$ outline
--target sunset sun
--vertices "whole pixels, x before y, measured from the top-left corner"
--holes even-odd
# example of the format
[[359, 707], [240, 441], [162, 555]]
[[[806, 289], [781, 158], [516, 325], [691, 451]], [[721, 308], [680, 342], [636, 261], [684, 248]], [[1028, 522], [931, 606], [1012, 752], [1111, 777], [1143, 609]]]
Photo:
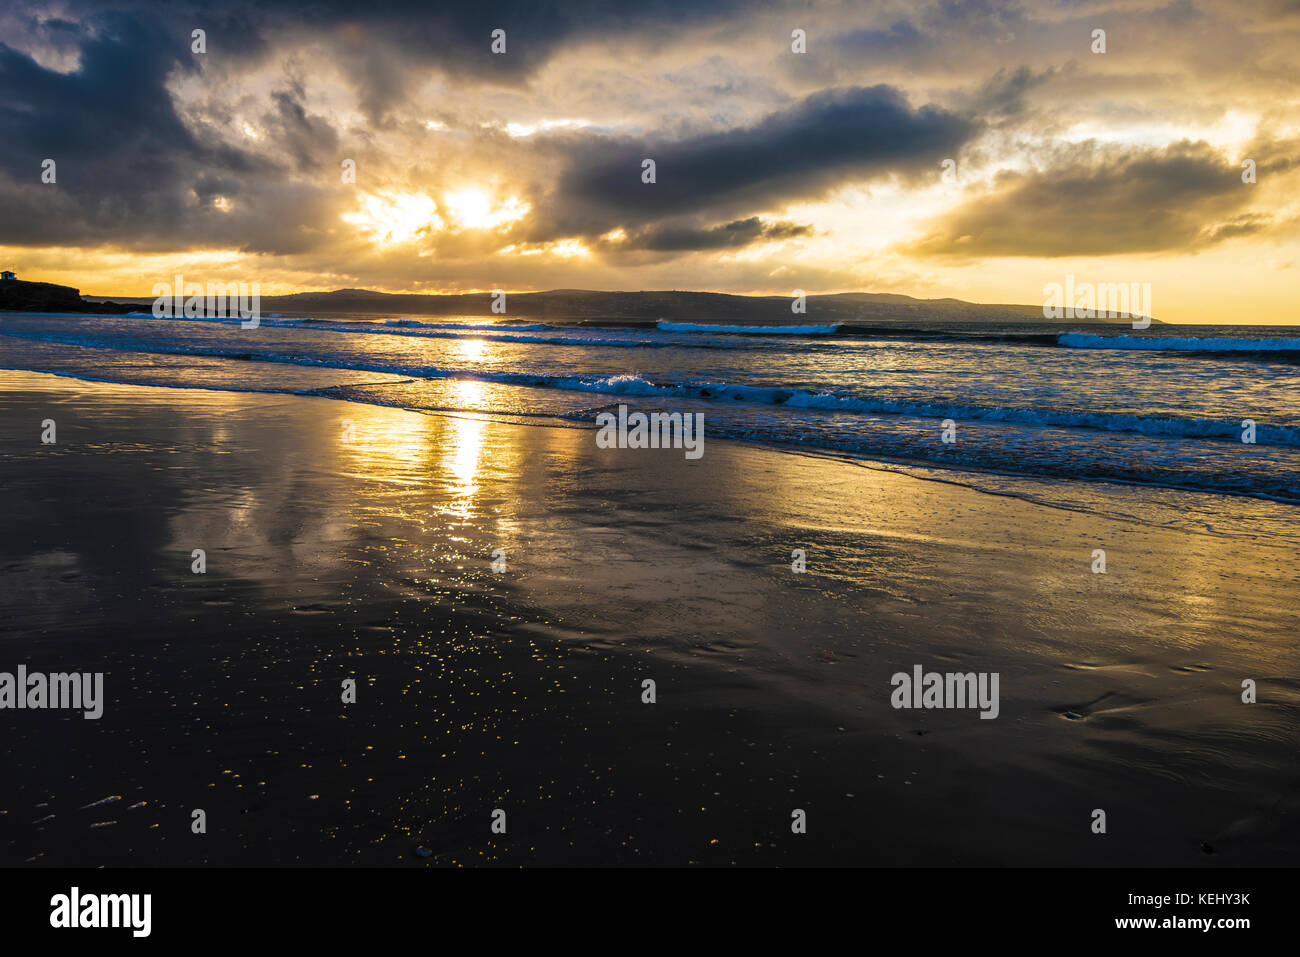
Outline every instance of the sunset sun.
[[519, 221], [529, 211], [530, 205], [513, 196], [496, 202], [485, 190], [478, 188], [467, 188], [443, 194], [443, 202], [452, 221], [461, 229], [490, 230]]
[[357, 227], [379, 246], [396, 245], [410, 242], [431, 231], [440, 231], [444, 225], [433, 200], [426, 195], [418, 193], [393, 193], [389, 194], [362, 194], [359, 198], [359, 207], [357, 211], [343, 214], [343, 220]]

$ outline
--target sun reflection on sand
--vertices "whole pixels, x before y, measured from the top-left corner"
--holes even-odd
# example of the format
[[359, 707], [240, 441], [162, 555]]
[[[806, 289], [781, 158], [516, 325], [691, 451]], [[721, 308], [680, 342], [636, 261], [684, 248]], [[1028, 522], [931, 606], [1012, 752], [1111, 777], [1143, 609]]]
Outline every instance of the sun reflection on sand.
[[[453, 498], [445, 511], [465, 519], [472, 518], [474, 497], [477, 492], [484, 433], [486, 422], [478, 418], [456, 418], [450, 419], [450, 438], [453, 444], [449, 465], [453, 483], [451, 490]], [[459, 396], [465, 403], [477, 403], [484, 388], [484, 383], [471, 380], [461, 380], [456, 383]]]
[[411, 415], [400, 410], [357, 403], [349, 405], [338, 417], [338, 448], [353, 473], [377, 480], [413, 484], [425, 482], [429, 461], [437, 456], [436, 434], [438, 425], [425, 416]]
[[[484, 433], [488, 422], [475, 417], [413, 415], [408, 412], [359, 404], [350, 406], [339, 418], [339, 447], [354, 474], [385, 483], [441, 486], [448, 495], [438, 511], [467, 521], [475, 515], [474, 500], [480, 486]], [[457, 405], [472, 406], [480, 402], [487, 384], [473, 380], [455, 380], [453, 387]]]

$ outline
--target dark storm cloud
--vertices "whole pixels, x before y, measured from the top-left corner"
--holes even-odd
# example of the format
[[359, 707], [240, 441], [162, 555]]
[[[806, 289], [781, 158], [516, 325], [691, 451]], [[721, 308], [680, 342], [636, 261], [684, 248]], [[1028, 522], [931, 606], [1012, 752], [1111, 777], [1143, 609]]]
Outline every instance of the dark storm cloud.
[[322, 157], [332, 157], [338, 154], [339, 138], [337, 133], [326, 119], [308, 114], [302, 103], [304, 92], [300, 89], [276, 91], [271, 96], [275, 109], [262, 120], [273, 139], [291, 156], [298, 170], [312, 170], [322, 167]]
[[[735, 15], [743, 0], [659, 0], [623, 3], [606, 0], [495, 0], [486, 4], [456, 0], [403, 0], [374, 4], [343, 0], [263, 0], [219, 3], [160, 3], [143, 0], [117, 0], [111, 3], [73, 3], [71, 9], [91, 12], [105, 6], [165, 25], [170, 33], [188, 38], [191, 28], [205, 28], [212, 56], [245, 59], [265, 53], [284, 37], [311, 37], [325, 42], [336, 65], [346, 73], [372, 123], [383, 123], [408, 90], [431, 69], [466, 79], [518, 85], [559, 52], [566, 42], [601, 36], [635, 35], [644, 41]], [[490, 49], [494, 29], [506, 31], [506, 54], [494, 55]]]
[[[1105, 255], [1206, 247], [1233, 237], [1260, 232], [1271, 223], [1267, 216], [1246, 213], [1244, 208], [1257, 199], [1256, 187], [1242, 183], [1240, 168], [1204, 142], [1183, 141], [1164, 148], [1124, 154], [1100, 151], [1091, 144], [1083, 144], [1050, 168], [1029, 173], [1004, 172], [995, 179], [993, 192], [965, 203], [939, 221], [937, 228], [907, 251], [924, 255], [961, 257]], [[1283, 170], [1290, 162], [1260, 162], [1261, 174]], [[1276, 147], [1260, 147], [1254, 155], [1287, 155]]]
[[[386, 124], [390, 111], [428, 70], [438, 71], [458, 78], [505, 85], [520, 84], [569, 44], [596, 37], [636, 36], [639, 40], [650, 41], [731, 16], [744, 5], [742, 0], [654, 0], [650, 2], [606, 2], [602, 0], [496, 0], [487, 4], [460, 0], [413, 0], [373, 5], [358, 4], [351, 0], [319, 0], [305, 8], [291, 0], [257, 5], [265, 30], [292, 33], [315, 31], [332, 38], [338, 64], [348, 76], [372, 124]], [[492, 33], [497, 29], [505, 30], [506, 54], [491, 53]]]
[[[793, 107], [771, 115], [752, 126], [670, 142], [599, 137], [574, 138], [573, 149], [578, 158], [561, 177], [553, 214], [561, 231], [600, 232], [612, 226], [647, 222], [705, 210], [748, 212], [792, 199], [814, 197], [843, 182], [888, 173], [908, 174], [952, 155], [975, 135], [980, 125], [970, 118], [930, 106], [912, 109], [899, 91], [883, 85], [870, 88], [837, 89], [814, 94]], [[642, 183], [642, 162], [648, 157], [656, 162], [656, 183]]]
[[[188, 31], [180, 35], [158, 24], [111, 12], [76, 26], [80, 57], [78, 68], [67, 74], [44, 68], [23, 53], [0, 43], [0, 220], [4, 225], [0, 242], [22, 245], [70, 245], [99, 242], [158, 249], [222, 245], [292, 253], [311, 246], [337, 219], [328, 195], [309, 185], [289, 181], [288, 169], [229, 144], [223, 131], [208, 127], [195, 134], [180, 120], [165, 82], [177, 71], [193, 70]], [[315, 166], [314, 154], [334, 146], [337, 138], [328, 124], [305, 113], [294, 90], [274, 94], [267, 123], [282, 145], [282, 154], [300, 169]], [[54, 185], [41, 182], [42, 161], [55, 160], [57, 177]], [[232, 214], [215, 210], [212, 203], [218, 195], [231, 200]], [[72, 28], [60, 23], [61, 35]]]
[[812, 235], [812, 226], [786, 222], [766, 223], [756, 216], [709, 228], [685, 226], [663, 226], [643, 230], [629, 236], [622, 245], [628, 248], [665, 252], [682, 252], [743, 247], [759, 241], [772, 241]]
[[67, 75], [44, 68], [22, 53], [0, 43], [0, 137], [7, 147], [0, 154], [0, 169], [18, 179], [31, 175], [31, 155], [64, 157], [66, 162], [79, 165], [81, 183], [113, 175], [99, 160], [105, 155], [128, 151], [151, 152], [165, 147], [194, 152], [196, 145], [177, 117], [164, 83], [171, 70], [181, 64], [175, 45], [149, 25], [115, 15], [100, 21], [95, 34], [81, 30], [79, 70]]
[[[174, 47], [149, 26], [124, 17], [106, 16], [97, 22], [94, 34], [80, 28], [80, 67], [67, 75], [44, 68], [24, 54], [0, 44], [0, 170], [6, 181], [0, 184], [0, 216], [6, 223], [5, 242], [68, 242], [102, 231], [107, 235], [124, 219], [175, 215], [175, 189], [187, 180], [194, 158], [205, 154], [177, 117], [163, 83], [179, 62]], [[56, 161], [57, 184], [41, 184], [42, 161]]]

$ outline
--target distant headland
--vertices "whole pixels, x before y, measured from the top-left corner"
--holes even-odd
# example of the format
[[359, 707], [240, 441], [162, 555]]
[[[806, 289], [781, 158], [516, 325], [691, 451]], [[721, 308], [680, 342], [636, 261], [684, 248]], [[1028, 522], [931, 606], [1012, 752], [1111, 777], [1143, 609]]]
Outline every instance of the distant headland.
[[24, 281], [15, 278], [13, 272], [0, 272], [0, 310], [30, 312], [104, 314], [122, 314], [139, 310], [141, 305], [133, 303], [124, 304], [111, 301], [94, 301], [83, 299], [78, 289], [49, 283]]
[[[563, 289], [542, 292], [508, 293], [505, 318], [558, 320], [578, 324], [603, 322], [652, 323], [658, 320], [763, 323], [876, 323], [887, 324], [940, 323], [985, 324], [1010, 323], [1055, 323], [1045, 317], [1042, 305], [973, 303], [953, 298], [921, 299], [903, 295], [854, 292], [807, 296], [803, 312], [792, 313], [790, 296], [751, 296], [699, 291], [637, 291], [619, 292]], [[495, 314], [493, 293], [437, 294], [392, 294], [362, 289], [341, 290], [261, 297], [262, 315], [353, 314], [451, 316], [486, 316]], [[120, 314], [151, 311], [153, 298], [119, 297], [115, 300], [83, 295], [72, 287], [12, 279], [0, 279], [0, 311]], [[1124, 323], [1128, 320], [1098, 320]]]

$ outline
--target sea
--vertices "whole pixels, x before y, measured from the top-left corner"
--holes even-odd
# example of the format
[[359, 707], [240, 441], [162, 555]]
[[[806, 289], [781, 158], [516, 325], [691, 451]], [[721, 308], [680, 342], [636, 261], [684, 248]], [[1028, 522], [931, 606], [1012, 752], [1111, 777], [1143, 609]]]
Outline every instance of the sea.
[[[188, 388], [308, 394], [430, 412], [489, 416], [591, 429], [598, 413], [624, 404], [637, 409], [704, 413], [706, 441], [729, 440], [854, 459], [1090, 509], [1121, 485], [1209, 493], [1211, 499], [1176, 497], [1155, 520], [1214, 527], [1217, 519], [1256, 532], [1290, 535], [1300, 497], [1300, 327], [1236, 325], [1154, 325], [1140, 332], [1124, 325], [914, 323], [911, 327], [803, 323], [785, 326], [625, 320], [535, 321], [498, 317], [270, 316], [245, 329], [238, 319], [157, 318], [144, 312], [121, 316], [0, 313], [0, 367], [47, 372], [82, 379]], [[1113, 495], [1101, 507], [1123, 512], [1125, 498]]]

